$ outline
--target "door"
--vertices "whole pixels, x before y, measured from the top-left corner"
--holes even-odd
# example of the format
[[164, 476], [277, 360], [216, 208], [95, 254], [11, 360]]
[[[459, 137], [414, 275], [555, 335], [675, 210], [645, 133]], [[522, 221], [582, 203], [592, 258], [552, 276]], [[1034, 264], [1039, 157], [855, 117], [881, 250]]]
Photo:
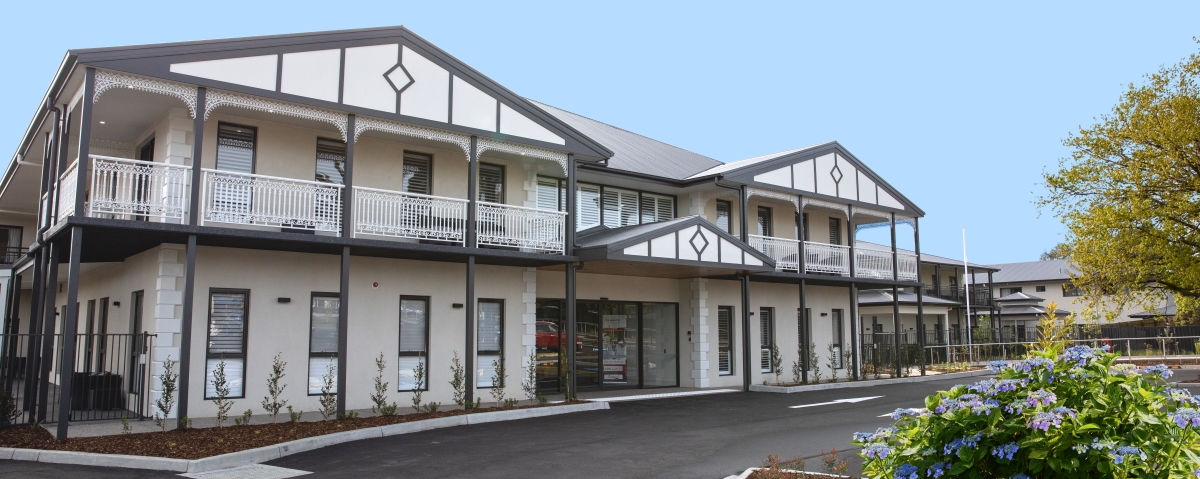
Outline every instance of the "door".
[[642, 303], [641, 353], [642, 379], [644, 388], [660, 387], [676, 387], [680, 384], [678, 378], [679, 370], [677, 305], [668, 303]]
[[[135, 181], [133, 194], [134, 200], [136, 205], [148, 205], [151, 193], [150, 175], [134, 175]], [[155, 143], [154, 139], [152, 138], [140, 148], [138, 155], [138, 160], [149, 162], [153, 162]], [[135, 207], [136, 211], [132, 218], [137, 221], [147, 221], [149, 218], [147, 209]], [[114, 189], [116, 185], [114, 181]]]
[[145, 365], [144, 356], [146, 352], [145, 336], [142, 324], [143, 320], [143, 311], [144, 291], [138, 291], [133, 293], [131, 300], [131, 328], [129, 332], [133, 335], [129, 361], [131, 372], [128, 376], [128, 390], [130, 394], [137, 395], [141, 393], [141, 382], [137, 379], [145, 374]]
[[576, 383], [579, 388], [596, 387], [600, 386], [600, 355], [601, 351], [600, 334], [601, 302], [577, 302], [576, 335], [576, 366]]
[[249, 223], [251, 219], [253, 183], [251, 177], [245, 176], [254, 172], [255, 160], [256, 128], [251, 127], [220, 123], [218, 129], [216, 155], [216, 169], [230, 174], [216, 174], [213, 178], [212, 189], [213, 199], [211, 216], [214, 221], [233, 223]]
[[638, 322], [638, 304], [632, 303], [605, 302], [601, 304], [601, 313], [603, 344], [603, 383], [606, 388], [638, 387], [640, 374], [638, 356], [639, 339]]

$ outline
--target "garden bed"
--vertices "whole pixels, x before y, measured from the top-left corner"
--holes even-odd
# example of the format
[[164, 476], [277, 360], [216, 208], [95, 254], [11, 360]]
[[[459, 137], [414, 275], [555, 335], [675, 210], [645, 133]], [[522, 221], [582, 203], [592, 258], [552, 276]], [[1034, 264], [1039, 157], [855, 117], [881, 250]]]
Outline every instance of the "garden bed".
[[180, 459], [197, 459], [263, 447], [311, 437], [361, 429], [423, 420], [488, 412], [524, 409], [585, 403], [582, 400], [567, 403], [485, 408], [469, 410], [452, 410], [388, 416], [378, 416], [310, 422], [289, 422], [176, 430], [94, 437], [71, 438], [59, 443], [44, 427], [33, 425], [19, 425], [0, 429], [0, 447], [146, 456]]

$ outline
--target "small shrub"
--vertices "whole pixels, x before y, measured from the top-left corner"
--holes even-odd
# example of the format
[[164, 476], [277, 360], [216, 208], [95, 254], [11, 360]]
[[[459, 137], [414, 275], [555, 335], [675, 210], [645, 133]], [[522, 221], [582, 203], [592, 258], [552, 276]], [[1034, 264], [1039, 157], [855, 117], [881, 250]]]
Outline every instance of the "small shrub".
[[832, 342], [827, 346], [828, 354], [827, 359], [828, 363], [827, 364], [831, 372], [831, 377], [830, 382], [834, 383], [838, 382], [838, 376], [837, 367], [839, 363], [840, 356], [834, 344]]
[[125, 415], [122, 415], [121, 420], [122, 430], [122, 434], [132, 434], [132, 428]]
[[501, 354], [493, 364], [492, 386], [490, 393], [498, 406], [504, 403], [505, 397], [505, 385], [507, 376], [505, 368], [505, 358], [502, 352]]
[[268, 395], [263, 398], [262, 405], [263, 409], [270, 415], [272, 423], [276, 423], [277, 414], [287, 405], [287, 400], [281, 400], [279, 399], [286, 387], [281, 381], [285, 374], [285, 370], [287, 363], [281, 360], [281, 352], [274, 357], [272, 365], [272, 371], [267, 380], [267, 387]]
[[337, 408], [336, 375], [335, 363], [329, 363], [326, 373], [322, 377], [322, 385], [320, 392], [319, 404], [321, 408], [320, 413], [322, 414], [323, 420], [327, 420], [335, 416]]
[[193, 429], [193, 423], [191, 418], [184, 416], [180, 422], [179, 428], [182, 430], [188, 430]]
[[213, 372], [213, 376], [210, 382], [214, 389], [215, 397], [211, 400], [217, 406], [216, 427], [222, 427], [234, 402], [228, 399], [231, 389], [225, 373], [226, 365], [225, 361], [221, 360]]
[[506, 398], [503, 403], [504, 407], [509, 408], [511, 408], [517, 406], [519, 402], [519, 399], [515, 398]]
[[372, 412], [387, 416], [394, 415], [397, 408], [396, 403], [388, 404], [387, 397], [388, 387], [390, 383], [384, 380], [384, 373], [387, 367], [387, 362], [382, 351], [375, 361], [377, 368], [377, 375], [374, 379], [374, 392], [370, 397], [373, 403]]
[[999, 376], [969, 385], [962, 385], [926, 398], [926, 410], [901, 409], [894, 412], [895, 426], [855, 435], [854, 443], [862, 446], [863, 470], [867, 476], [908, 476], [922, 471], [928, 476], [986, 473], [979, 477], [1053, 477], [1076, 478], [1107, 477], [1191, 477], [1200, 464], [1195, 452], [1200, 446], [1200, 399], [1184, 389], [1170, 389], [1164, 380], [1171, 374], [1164, 366], [1137, 367], [1115, 363], [1118, 356], [1107, 352], [1107, 348], [1074, 347], [1063, 349], [1059, 342], [1021, 361], [994, 361], [990, 366]]
[[466, 408], [466, 393], [465, 389], [466, 383], [466, 379], [463, 365], [457, 351], [453, 351], [453, 355], [451, 368], [452, 370], [452, 379], [450, 382], [453, 388], [453, 400], [458, 405]]
[[822, 379], [822, 373], [815, 343], [810, 343], [809, 350], [809, 364], [812, 369], [812, 375], [814, 379], [813, 383], [820, 383]]
[[22, 411], [18, 404], [15, 396], [8, 387], [8, 385], [0, 385], [0, 427], [15, 424], [20, 416], [22, 415]]
[[537, 404], [545, 404], [548, 402], [548, 398], [545, 396], [539, 393], [536, 397]]
[[289, 423], [296, 423], [300, 421], [302, 417], [303, 411], [295, 411], [292, 406], [288, 405], [287, 408], [289, 416]]
[[[768, 455], [761, 468], [754, 473], [751, 477], [755, 479], [794, 479], [798, 477], [802, 478], [807, 476], [803, 473], [805, 465], [805, 460], [799, 456], [787, 461], [781, 461], [780, 456], [773, 455]], [[797, 471], [799, 475], [792, 472]]]
[[426, 374], [425, 359], [423, 355], [419, 355], [417, 364], [413, 369], [414, 387], [412, 391], [413, 395], [412, 400], [412, 407], [417, 412], [421, 412], [422, 395], [425, 388]]
[[244, 411], [240, 418], [235, 418], [234, 420], [235, 424], [240, 426], [249, 425], [252, 417], [253, 413], [252, 409], [248, 409]]
[[828, 474], [837, 475], [843, 475], [849, 470], [848, 461], [841, 457], [840, 453], [835, 448], [828, 452], [821, 451], [820, 455], [822, 462], [822, 470]]
[[852, 354], [849, 349], [844, 344], [842, 348], [842, 353], [843, 367], [845, 371], [846, 377], [848, 381], [854, 378], [854, 366], [852, 360]]
[[338, 419], [343, 419], [341, 420], [359, 418], [359, 413], [354, 410], [348, 410], [346, 413], [338, 415]]
[[791, 367], [792, 377], [792, 384], [802, 384], [804, 377], [803, 373], [804, 371], [802, 361], [804, 353], [801, 349], [798, 348], [797, 353], [797, 359], [793, 362]]
[[155, 424], [161, 427], [164, 432], [167, 430], [167, 419], [171, 410], [175, 404], [175, 393], [177, 389], [178, 373], [174, 371], [175, 363], [168, 355], [163, 364], [163, 373], [158, 377], [162, 386], [162, 393], [160, 397], [155, 400], [155, 406], [157, 410], [154, 415]]
[[438, 408], [440, 407], [440, 403], [431, 401], [423, 405], [425, 412], [432, 413], [437, 412]]
[[775, 378], [775, 383], [779, 384], [782, 373], [782, 358], [776, 343], [772, 342], [770, 350], [770, 366]]
[[536, 348], [531, 348], [525, 372], [525, 377], [522, 382], [522, 389], [525, 395], [526, 399], [530, 400], [532, 404], [538, 396], [537, 385], [537, 378], [536, 371], [537, 363]]

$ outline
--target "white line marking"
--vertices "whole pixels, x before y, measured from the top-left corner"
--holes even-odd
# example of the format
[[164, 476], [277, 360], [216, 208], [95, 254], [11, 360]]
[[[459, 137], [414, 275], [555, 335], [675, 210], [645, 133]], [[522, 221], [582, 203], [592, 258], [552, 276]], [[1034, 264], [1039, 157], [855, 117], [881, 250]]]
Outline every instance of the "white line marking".
[[738, 390], [732, 389], [718, 389], [714, 390], [691, 391], [668, 393], [650, 394], [627, 396], [620, 396], [604, 398], [595, 398], [585, 399], [586, 401], [599, 402], [613, 402], [665, 398], [703, 395], [734, 392], [738, 392]]
[[836, 404], [847, 403], [856, 403], [878, 398], [882, 397], [884, 396], [874, 396], [870, 397], [852, 398], [819, 403], [808, 404], [793, 406], [788, 407], [794, 409]]
[[284, 468], [260, 464], [254, 464], [234, 468], [198, 473], [179, 474], [181, 476], [194, 479], [284, 479], [311, 474], [311, 472]]

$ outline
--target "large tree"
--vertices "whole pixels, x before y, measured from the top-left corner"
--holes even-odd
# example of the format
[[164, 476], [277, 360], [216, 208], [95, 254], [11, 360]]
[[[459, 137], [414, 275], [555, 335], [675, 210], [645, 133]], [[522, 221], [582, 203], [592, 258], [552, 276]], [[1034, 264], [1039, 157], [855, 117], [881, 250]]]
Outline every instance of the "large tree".
[[1174, 293], [1183, 310], [1200, 301], [1200, 86], [1200, 53], [1195, 53], [1178, 63], [1146, 76], [1143, 85], [1130, 84], [1111, 113], [1064, 139], [1064, 144], [1072, 149], [1071, 156], [1060, 161], [1058, 170], [1043, 174], [1048, 192], [1039, 203], [1055, 212], [1067, 227], [1066, 250], [1079, 272], [1073, 282], [1084, 290], [1086, 301], [1097, 310], [1106, 302], [1119, 308], [1151, 305]]

